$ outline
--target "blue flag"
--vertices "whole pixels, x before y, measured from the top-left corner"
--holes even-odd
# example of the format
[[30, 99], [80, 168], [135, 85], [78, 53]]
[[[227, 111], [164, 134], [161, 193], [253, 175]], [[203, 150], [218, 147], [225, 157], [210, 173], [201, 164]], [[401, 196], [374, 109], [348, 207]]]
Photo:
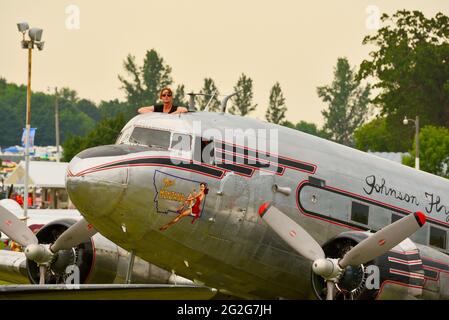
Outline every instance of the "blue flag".
[[[34, 147], [34, 141], [36, 130], [36, 128], [30, 128], [29, 146], [30, 148]], [[24, 128], [21, 140], [22, 141], [22, 145], [24, 148], [26, 147], [25, 144], [26, 128]]]

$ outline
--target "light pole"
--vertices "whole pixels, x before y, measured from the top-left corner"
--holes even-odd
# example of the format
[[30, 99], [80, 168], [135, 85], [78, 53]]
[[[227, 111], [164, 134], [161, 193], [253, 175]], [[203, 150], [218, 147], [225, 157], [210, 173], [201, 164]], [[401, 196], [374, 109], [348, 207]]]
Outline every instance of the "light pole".
[[407, 125], [409, 121], [412, 121], [414, 123], [415, 129], [415, 141], [416, 145], [415, 160], [415, 168], [418, 170], [420, 170], [419, 151], [419, 115], [418, 117], [417, 115], [415, 120], [411, 119], [407, 119], [407, 118], [405, 115], [403, 122], [404, 125]]
[[[23, 49], [28, 49], [28, 73], [27, 94], [26, 117], [25, 151], [25, 159], [26, 165], [25, 169], [24, 192], [24, 219], [27, 219], [28, 207], [28, 190], [29, 168], [29, 147], [30, 129], [31, 87], [31, 77], [32, 55], [32, 51], [35, 46], [40, 50], [42, 50], [44, 46], [44, 42], [41, 39], [43, 30], [38, 28], [31, 28], [30, 30], [28, 23], [23, 22], [17, 24], [18, 29], [22, 34], [23, 37], [21, 43]], [[28, 33], [29, 38], [27, 40], [25, 35], [27, 30], [29, 30]]]
[[54, 88], [55, 92], [55, 133], [56, 153], [56, 158], [57, 162], [60, 162], [60, 143], [59, 124], [59, 107], [58, 103], [59, 99], [59, 92], [57, 87]]

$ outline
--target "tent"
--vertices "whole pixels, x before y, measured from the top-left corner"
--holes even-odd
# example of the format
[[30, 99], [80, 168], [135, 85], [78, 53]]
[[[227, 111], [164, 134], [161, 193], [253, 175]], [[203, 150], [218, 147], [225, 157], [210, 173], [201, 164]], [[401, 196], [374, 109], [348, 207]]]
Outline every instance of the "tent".
[[[65, 187], [65, 179], [68, 166], [68, 163], [64, 162], [34, 161], [30, 161], [29, 168], [29, 174], [28, 185], [32, 190], [33, 204], [41, 202], [41, 208], [66, 208], [71, 206]], [[23, 187], [25, 178], [25, 161], [21, 161], [14, 171], [5, 179], [4, 184]], [[37, 197], [36, 189], [41, 189], [41, 198]], [[37, 202], [35, 201], [41, 199]]]
[[8, 153], [19, 153], [23, 152], [23, 148], [21, 148], [17, 146], [12, 146], [10, 147], [9, 147], [5, 149], [3, 149], [3, 152]]
[[[29, 186], [49, 188], [65, 188], [65, 180], [68, 163], [64, 162], [35, 161], [34, 161], [30, 161], [29, 166], [29, 177], [28, 184]], [[14, 171], [8, 176], [4, 183], [6, 185], [23, 185], [25, 177], [25, 161], [21, 161]]]

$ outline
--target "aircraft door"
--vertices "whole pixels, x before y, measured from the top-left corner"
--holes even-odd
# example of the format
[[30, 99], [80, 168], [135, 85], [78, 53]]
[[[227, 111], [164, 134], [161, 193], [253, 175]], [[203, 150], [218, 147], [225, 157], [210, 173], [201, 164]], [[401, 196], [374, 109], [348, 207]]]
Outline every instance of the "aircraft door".
[[221, 238], [225, 235], [228, 237], [237, 235], [241, 224], [246, 218], [247, 214], [250, 194], [247, 179], [232, 172], [227, 172], [225, 176], [220, 183], [220, 187], [217, 193], [215, 208], [214, 225], [208, 232]]

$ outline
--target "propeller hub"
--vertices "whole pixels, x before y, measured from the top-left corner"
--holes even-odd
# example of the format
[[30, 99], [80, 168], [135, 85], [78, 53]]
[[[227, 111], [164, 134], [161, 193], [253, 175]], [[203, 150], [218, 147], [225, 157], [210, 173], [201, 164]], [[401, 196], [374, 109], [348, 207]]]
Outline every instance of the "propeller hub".
[[344, 270], [340, 267], [338, 263], [338, 259], [332, 259], [328, 258], [326, 259], [318, 259], [313, 262], [312, 267], [314, 273], [322, 277], [327, 280], [336, 281], [337, 281], [342, 274]]
[[40, 265], [45, 264], [50, 264], [54, 256], [54, 254], [50, 251], [49, 246], [50, 245], [36, 244], [31, 244], [27, 246], [26, 247], [24, 251], [25, 255], [28, 259], [33, 261]]

